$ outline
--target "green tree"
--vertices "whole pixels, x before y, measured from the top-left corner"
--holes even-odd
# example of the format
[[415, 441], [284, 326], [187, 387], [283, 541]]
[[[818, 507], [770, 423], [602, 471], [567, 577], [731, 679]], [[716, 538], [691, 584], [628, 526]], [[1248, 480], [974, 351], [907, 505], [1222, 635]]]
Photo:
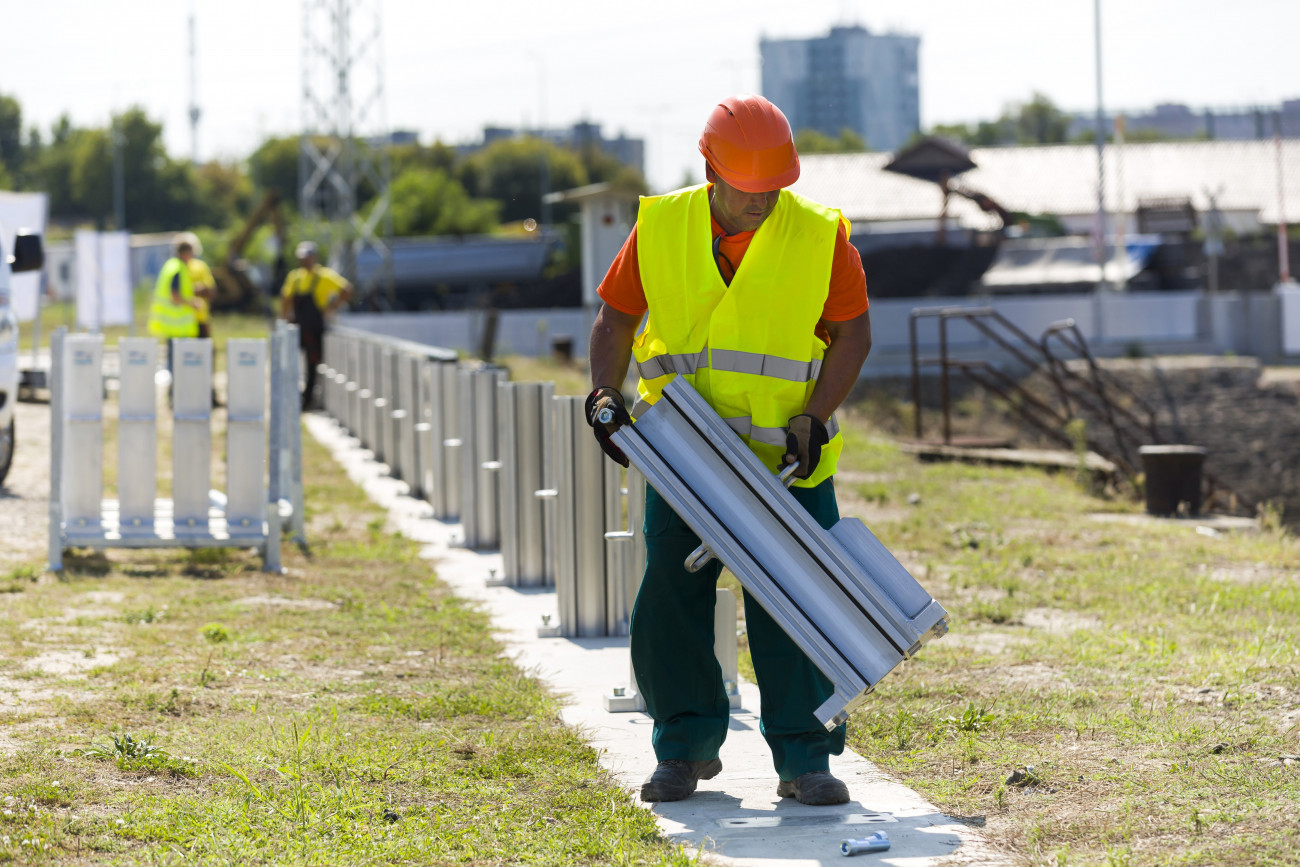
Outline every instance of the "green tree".
[[17, 100], [12, 97], [0, 94], [0, 174], [7, 176], [11, 183], [21, 180], [23, 173], [24, 152], [21, 107]]
[[458, 160], [457, 149], [436, 140], [433, 145], [426, 147], [417, 143], [398, 145], [391, 148], [389, 154], [392, 176], [396, 178], [410, 168], [436, 169], [441, 170], [450, 175], [454, 173]]
[[[530, 218], [541, 218], [542, 166], [544, 160], [548, 170], [546, 186], [549, 191], [560, 191], [589, 183], [586, 171], [575, 153], [535, 138], [521, 138], [496, 141], [463, 161], [458, 171], [458, 179], [473, 197], [497, 199], [502, 205], [501, 219], [508, 223]], [[563, 219], [567, 209], [557, 209], [553, 216], [556, 221]]]
[[284, 204], [296, 210], [298, 204], [300, 136], [287, 136], [266, 139], [251, 155], [248, 162], [252, 182], [259, 189], [276, 191]]
[[390, 203], [395, 235], [458, 235], [486, 233], [497, 228], [501, 203], [493, 200], [472, 199], [461, 184], [441, 169], [412, 167], [405, 170], [390, 184]]
[[85, 133], [73, 127], [69, 118], [65, 114], [51, 126], [50, 141], [42, 143], [38, 151], [34, 152], [29, 188], [42, 190], [48, 194], [50, 217], [62, 219], [77, 216], [77, 208], [72, 191], [72, 170], [77, 140]]
[[1040, 92], [1034, 92], [1028, 102], [1013, 105], [1003, 116], [1003, 121], [1010, 120], [1014, 127], [1017, 142], [1023, 144], [1054, 144], [1066, 142], [1071, 120], [1070, 116], [1056, 107], [1050, 98]]
[[1007, 104], [998, 119], [979, 121], [973, 126], [966, 124], [938, 124], [931, 128], [931, 134], [945, 136], [971, 147], [990, 147], [1012, 145], [1062, 144], [1067, 141], [1071, 119], [1069, 115], [1061, 110], [1044, 94], [1034, 92], [1028, 102]]
[[193, 224], [213, 226], [226, 226], [241, 220], [251, 212], [254, 195], [251, 180], [238, 164], [220, 162], [215, 160], [199, 166], [195, 171], [196, 191], [196, 212], [192, 220]]
[[[162, 144], [162, 125], [149, 119], [142, 108], [135, 107], [114, 119], [116, 134], [121, 137], [126, 222], [131, 231], [158, 231], [193, 225], [197, 216], [195, 179], [192, 166], [170, 159]], [[71, 180], [71, 194], [76, 215], [96, 220], [101, 226], [108, 223], [114, 211], [113, 189], [114, 130], [94, 128], [74, 137]]]
[[836, 153], [864, 152], [868, 150], [866, 143], [862, 137], [854, 131], [845, 126], [836, 138], [814, 129], [801, 129], [795, 136], [796, 148], [800, 154]]

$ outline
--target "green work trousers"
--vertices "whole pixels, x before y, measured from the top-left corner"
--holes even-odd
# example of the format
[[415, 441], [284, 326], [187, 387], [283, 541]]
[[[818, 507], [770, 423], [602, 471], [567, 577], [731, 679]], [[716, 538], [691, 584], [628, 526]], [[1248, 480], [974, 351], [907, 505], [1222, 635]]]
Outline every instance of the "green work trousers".
[[[683, 562], [701, 541], [653, 488], [647, 486], [645, 525], [647, 564], [630, 623], [631, 656], [639, 690], [654, 721], [652, 742], [658, 761], [673, 760], [707, 761], [716, 757], [728, 731], [730, 708], [713, 648], [716, 583], [722, 566], [714, 559], [697, 573], [686, 572]], [[761, 697], [760, 729], [772, 751], [774, 764], [780, 780], [791, 780], [810, 771], [829, 771], [829, 756], [844, 751], [845, 725], [828, 732], [813, 714], [833, 693], [833, 685], [746, 590], [744, 597], [747, 636]], [[822, 527], [830, 528], [839, 518], [833, 483], [830, 479], [813, 488], [790, 488], [795, 497]]]

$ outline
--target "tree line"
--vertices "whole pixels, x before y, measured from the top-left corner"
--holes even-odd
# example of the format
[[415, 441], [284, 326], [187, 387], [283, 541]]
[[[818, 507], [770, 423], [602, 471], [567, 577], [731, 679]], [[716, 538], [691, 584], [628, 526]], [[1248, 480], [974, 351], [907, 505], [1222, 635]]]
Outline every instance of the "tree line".
[[[77, 126], [65, 114], [47, 130], [24, 126], [21, 106], [15, 98], [0, 94], [0, 189], [43, 191], [48, 195], [51, 224], [58, 226], [90, 225], [146, 232], [202, 227], [223, 230], [239, 226], [268, 192], [276, 192], [294, 220], [298, 204], [300, 137], [293, 136], [267, 138], [244, 160], [213, 160], [196, 165], [166, 152], [162, 125], [137, 106], [120, 113], [106, 126]], [[439, 142], [427, 146], [416, 143], [388, 147], [387, 158], [391, 167], [390, 204], [396, 235], [458, 235], [493, 232], [505, 224], [542, 216], [542, 190], [560, 190], [605, 181], [635, 192], [645, 192], [644, 178], [592, 143], [575, 149], [534, 138], [512, 138], [465, 152]], [[125, 227], [115, 226], [114, 159], [122, 161]], [[376, 207], [376, 189], [364, 183], [356, 190], [360, 210]], [[569, 211], [558, 207], [553, 217], [566, 220]]]

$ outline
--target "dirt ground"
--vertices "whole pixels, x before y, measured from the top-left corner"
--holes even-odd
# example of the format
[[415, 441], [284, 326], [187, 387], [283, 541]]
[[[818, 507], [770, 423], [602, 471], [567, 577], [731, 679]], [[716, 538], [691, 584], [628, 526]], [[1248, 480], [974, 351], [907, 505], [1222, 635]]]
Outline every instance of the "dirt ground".
[[22, 565], [43, 565], [47, 559], [49, 493], [50, 425], [48, 404], [20, 402], [15, 406], [16, 448], [13, 463], [4, 485], [0, 487], [0, 524], [4, 537], [0, 547], [0, 575]]

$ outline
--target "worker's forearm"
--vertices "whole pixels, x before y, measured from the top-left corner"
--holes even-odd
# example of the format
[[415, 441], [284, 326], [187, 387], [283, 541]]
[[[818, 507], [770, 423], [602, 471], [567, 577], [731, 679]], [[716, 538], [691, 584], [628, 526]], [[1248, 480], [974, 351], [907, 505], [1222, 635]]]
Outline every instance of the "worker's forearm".
[[597, 317], [589, 340], [589, 363], [592, 383], [594, 388], [606, 386], [621, 390], [626, 377], [632, 354], [632, 339], [635, 333], [635, 324], [630, 331], [623, 322], [611, 321], [602, 314]]
[[870, 341], [839, 339], [834, 341], [825, 354], [815, 387], [805, 408], [805, 413], [816, 417], [825, 423], [849, 395], [858, 379], [863, 365], [870, 350]]

